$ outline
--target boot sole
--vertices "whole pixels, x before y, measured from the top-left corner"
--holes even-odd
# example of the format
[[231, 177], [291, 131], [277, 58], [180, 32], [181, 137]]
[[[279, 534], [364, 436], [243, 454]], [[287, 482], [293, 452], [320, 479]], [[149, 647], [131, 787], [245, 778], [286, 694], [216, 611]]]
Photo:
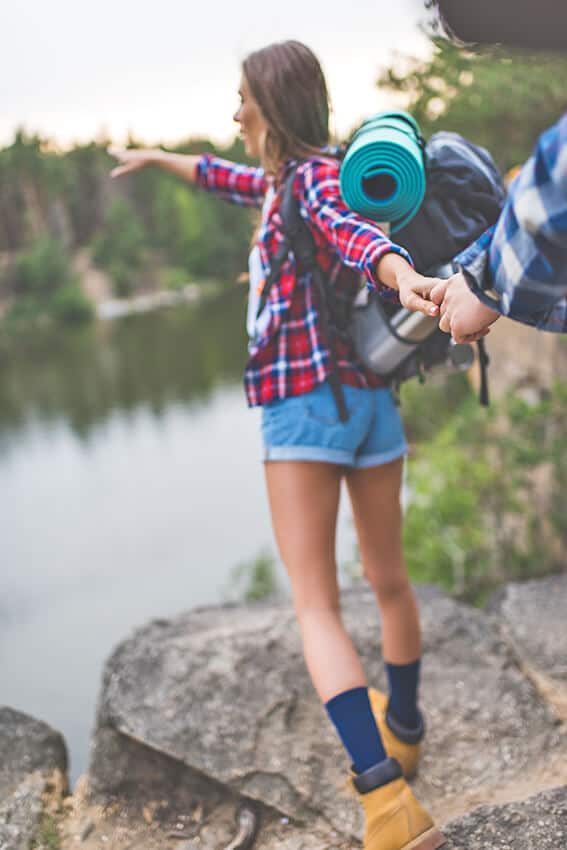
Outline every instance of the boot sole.
[[436, 850], [446, 844], [447, 840], [437, 828], [433, 827], [411, 842], [405, 845], [401, 850]]

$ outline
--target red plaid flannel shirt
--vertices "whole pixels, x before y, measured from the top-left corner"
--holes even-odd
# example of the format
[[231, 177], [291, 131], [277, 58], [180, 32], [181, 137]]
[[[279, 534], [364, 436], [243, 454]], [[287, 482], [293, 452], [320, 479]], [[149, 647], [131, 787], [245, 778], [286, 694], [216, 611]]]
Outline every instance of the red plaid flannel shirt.
[[[266, 330], [251, 342], [245, 374], [245, 388], [249, 406], [264, 405], [276, 400], [308, 392], [327, 379], [330, 371], [329, 350], [321, 330], [316, 296], [309, 273], [297, 275], [294, 257], [291, 252], [269, 294], [270, 317]], [[389, 240], [375, 222], [363, 218], [344, 205], [339, 188], [339, 161], [321, 156], [302, 162], [296, 172], [294, 192], [298, 200], [301, 214], [311, 228], [318, 249], [317, 262], [335, 290], [336, 297], [353, 301], [361, 287], [361, 273], [371, 289], [378, 288], [388, 300], [396, 300], [396, 294], [376, 280], [375, 270], [378, 260], [387, 252], [396, 252], [412, 262], [406, 251]], [[232, 163], [207, 154], [198, 161], [197, 184], [229, 201], [246, 206], [261, 207], [269, 184], [263, 169]], [[358, 388], [379, 387], [384, 382], [359, 362], [349, 341], [339, 337], [335, 344], [341, 383]], [[265, 279], [283, 236], [281, 221], [278, 192], [257, 236]], [[290, 159], [283, 168], [278, 183], [282, 181], [295, 162]]]

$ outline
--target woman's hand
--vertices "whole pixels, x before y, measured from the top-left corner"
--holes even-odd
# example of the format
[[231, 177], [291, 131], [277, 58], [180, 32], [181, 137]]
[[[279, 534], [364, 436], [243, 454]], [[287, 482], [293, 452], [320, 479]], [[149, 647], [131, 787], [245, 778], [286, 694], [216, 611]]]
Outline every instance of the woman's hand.
[[150, 165], [155, 165], [190, 183], [196, 183], [197, 165], [202, 156], [190, 154], [178, 154], [165, 151], [161, 149], [127, 149], [115, 147], [110, 147], [107, 151], [119, 161], [119, 165], [111, 171], [111, 177], [115, 178], [124, 174], [136, 172]]
[[400, 302], [407, 309], [411, 311], [418, 311], [426, 315], [435, 317], [439, 315], [439, 307], [430, 298], [432, 290], [441, 283], [440, 279], [428, 277], [421, 275], [408, 266], [407, 270], [397, 276], [397, 286]]
[[400, 301], [404, 307], [412, 311], [418, 311], [432, 317], [439, 316], [439, 307], [430, 300], [430, 292], [442, 281], [437, 278], [426, 277], [417, 273], [409, 263], [400, 255], [392, 251], [383, 255], [378, 262], [376, 268], [376, 278], [387, 286], [398, 291]]
[[498, 312], [492, 310], [481, 302], [469, 288], [462, 273], [457, 273], [434, 288], [431, 297], [439, 306], [441, 316], [440, 329], [451, 334], [456, 343], [472, 342], [481, 338], [489, 332], [489, 327], [501, 316]]
[[153, 149], [127, 149], [112, 146], [108, 148], [108, 153], [114, 157], [119, 161], [119, 165], [111, 171], [110, 176], [113, 178], [121, 176], [125, 174], [141, 170], [147, 166], [157, 164], [163, 151]]

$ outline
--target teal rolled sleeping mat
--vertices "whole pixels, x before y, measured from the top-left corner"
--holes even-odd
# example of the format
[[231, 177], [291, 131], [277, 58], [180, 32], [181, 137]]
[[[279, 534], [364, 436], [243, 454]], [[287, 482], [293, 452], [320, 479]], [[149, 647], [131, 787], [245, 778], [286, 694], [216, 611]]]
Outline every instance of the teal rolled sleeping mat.
[[353, 136], [341, 166], [340, 175], [340, 188], [345, 203], [353, 210], [366, 217], [379, 222], [389, 222], [392, 234], [408, 224], [418, 210], [425, 196], [426, 180], [422, 138], [416, 121], [409, 114], [402, 111], [392, 111], [380, 113], [364, 122]]

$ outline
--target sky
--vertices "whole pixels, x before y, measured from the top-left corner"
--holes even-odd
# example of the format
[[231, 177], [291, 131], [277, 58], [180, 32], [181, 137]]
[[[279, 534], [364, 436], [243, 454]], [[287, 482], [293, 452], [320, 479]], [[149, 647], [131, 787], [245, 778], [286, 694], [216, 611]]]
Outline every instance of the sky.
[[316, 51], [326, 74], [334, 106], [334, 131], [343, 136], [361, 119], [393, 104], [391, 96], [374, 86], [378, 72], [392, 60], [394, 52], [406, 55], [426, 55], [429, 43], [417, 26], [426, 16], [421, 0], [286, 0], [280, 4], [257, 0], [204, 2], [200, 0], [99, 0], [89, 3], [79, 0], [25, 0], [3, 4], [0, 64], [0, 145], [10, 144], [17, 126], [48, 137], [63, 146], [103, 136], [122, 142], [130, 133], [143, 143], [173, 143], [192, 136], [206, 136], [223, 143], [236, 134], [232, 116], [236, 108], [241, 61], [250, 51], [282, 39], [297, 38]]

